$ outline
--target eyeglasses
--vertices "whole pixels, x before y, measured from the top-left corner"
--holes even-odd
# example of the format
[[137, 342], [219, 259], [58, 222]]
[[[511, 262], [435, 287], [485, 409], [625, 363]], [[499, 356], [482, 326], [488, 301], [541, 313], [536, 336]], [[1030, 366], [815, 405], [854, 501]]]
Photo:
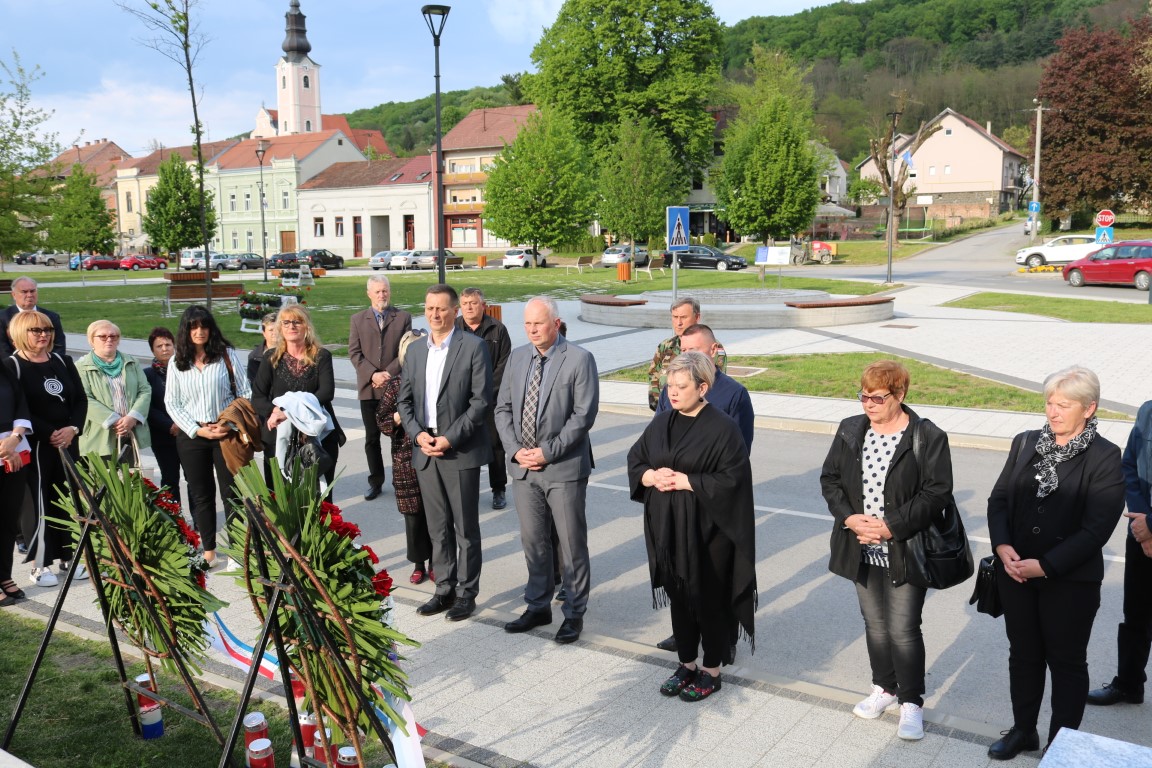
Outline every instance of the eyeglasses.
[[29, 333], [35, 335], [50, 335], [54, 333], [54, 328], [50, 327], [42, 328], [36, 327], [27, 329]]
[[304, 320], [282, 320], [280, 324], [284, 327], [294, 326], [300, 326], [304, 324]]
[[883, 395], [865, 395], [862, 390], [857, 392], [857, 397], [862, 403], [871, 402], [878, 405], [882, 405], [886, 400], [888, 398], [894, 395], [890, 393]]
[[120, 334], [97, 334], [93, 337], [102, 341], [116, 341], [121, 338]]

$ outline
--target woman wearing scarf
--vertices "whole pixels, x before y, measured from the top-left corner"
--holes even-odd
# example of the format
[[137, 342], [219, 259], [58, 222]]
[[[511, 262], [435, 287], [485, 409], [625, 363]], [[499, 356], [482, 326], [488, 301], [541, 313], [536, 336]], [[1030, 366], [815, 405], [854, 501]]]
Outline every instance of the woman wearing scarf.
[[176, 502], [180, 504], [180, 466], [176, 440], [179, 430], [168, 413], [164, 403], [168, 365], [175, 352], [175, 339], [171, 331], [164, 327], [155, 327], [148, 336], [149, 346], [154, 356], [151, 366], [143, 372], [151, 388], [151, 401], [147, 419], [152, 449], [161, 473], [161, 485], [167, 488]]
[[715, 363], [699, 352], [687, 352], [674, 359], [667, 368], [667, 390], [672, 409], [655, 416], [628, 454], [628, 476], [632, 500], [644, 503], [644, 528], [654, 605], [669, 604], [680, 665], [659, 691], [692, 703], [702, 700], [722, 689], [719, 668], [729, 654], [731, 627], [737, 622], [753, 648], [756, 599], [754, 511], [751, 469], [744, 441], [736, 422], [704, 400], [715, 376]]
[[[86, 336], [93, 351], [82, 357], [76, 364], [88, 401], [87, 415], [79, 446], [81, 455], [96, 453], [104, 457], [116, 457], [124, 444], [135, 441], [135, 450], [150, 447], [150, 437], [146, 422], [151, 400], [151, 389], [138, 361], [117, 351], [121, 336], [118, 326], [106, 320], [97, 320], [89, 325]], [[134, 450], [127, 460], [138, 467], [139, 461], [138, 451]]]
[[1022, 751], [1039, 749], [1037, 726], [1048, 671], [1053, 679], [1048, 744], [1062, 727], [1078, 729], [1084, 713], [1089, 686], [1087, 651], [1093, 622], [1099, 606], [1104, 569], [1102, 550], [1115, 528], [1125, 504], [1120, 448], [1097, 434], [1096, 412], [1100, 389], [1099, 378], [1090, 370], [1075, 366], [1051, 374], [1044, 383], [1047, 423], [1042, 430], [1018, 434], [988, 502], [988, 523], [1010, 648], [1009, 677], [1014, 723], [987, 752], [992, 759], [1011, 759]]

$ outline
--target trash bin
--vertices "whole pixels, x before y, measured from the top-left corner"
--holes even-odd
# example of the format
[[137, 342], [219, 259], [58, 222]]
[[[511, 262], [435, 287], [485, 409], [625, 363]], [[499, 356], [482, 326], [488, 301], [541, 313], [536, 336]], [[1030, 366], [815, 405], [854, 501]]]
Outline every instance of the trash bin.
[[502, 309], [501, 305], [495, 304], [486, 304], [486, 314], [497, 321], [502, 322]]
[[478, 268], [486, 268], [487, 264], [487, 254], [482, 253], [477, 256], [477, 262]]
[[630, 282], [632, 278], [632, 263], [626, 261], [618, 263], [617, 268], [617, 279], [622, 282]]

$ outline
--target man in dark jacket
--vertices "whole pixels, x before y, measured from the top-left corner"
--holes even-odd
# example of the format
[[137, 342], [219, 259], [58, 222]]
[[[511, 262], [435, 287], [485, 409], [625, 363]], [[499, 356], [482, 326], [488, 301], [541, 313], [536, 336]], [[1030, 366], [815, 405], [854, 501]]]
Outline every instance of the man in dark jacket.
[[13, 304], [0, 313], [0, 357], [9, 357], [16, 351], [8, 335], [8, 324], [19, 312], [36, 310], [47, 316], [55, 329], [52, 352], [63, 356], [66, 352], [66, 340], [60, 317], [57, 313], [38, 306], [38, 287], [36, 281], [29, 277], [23, 276], [13, 280], [12, 287]]

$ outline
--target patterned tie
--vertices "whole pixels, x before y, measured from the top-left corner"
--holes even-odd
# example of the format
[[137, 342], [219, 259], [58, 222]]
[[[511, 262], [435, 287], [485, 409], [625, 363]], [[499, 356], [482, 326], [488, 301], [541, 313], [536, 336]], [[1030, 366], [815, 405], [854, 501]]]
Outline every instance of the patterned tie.
[[385, 322], [384, 315], [380, 313], [377, 317], [379, 330], [383, 331]]
[[542, 377], [543, 365], [547, 358], [537, 355], [538, 362], [535, 366], [526, 392], [522, 416], [522, 444], [524, 448], [533, 449], [537, 447], [537, 416]]

